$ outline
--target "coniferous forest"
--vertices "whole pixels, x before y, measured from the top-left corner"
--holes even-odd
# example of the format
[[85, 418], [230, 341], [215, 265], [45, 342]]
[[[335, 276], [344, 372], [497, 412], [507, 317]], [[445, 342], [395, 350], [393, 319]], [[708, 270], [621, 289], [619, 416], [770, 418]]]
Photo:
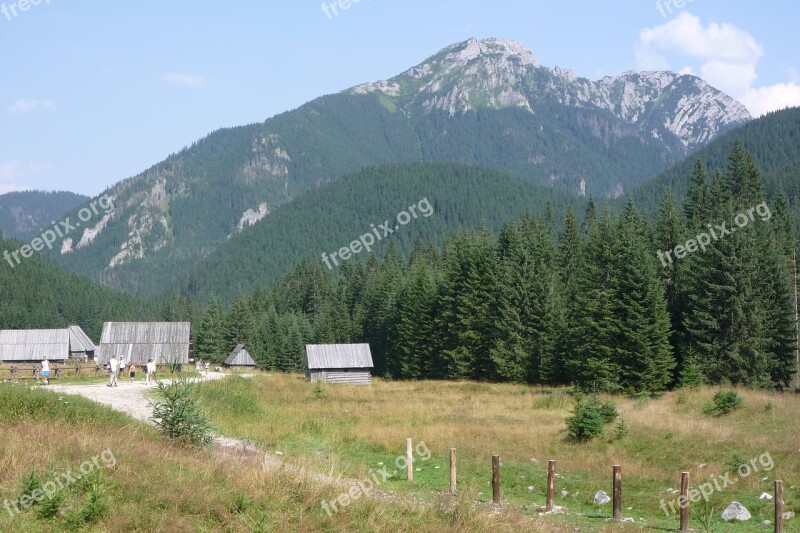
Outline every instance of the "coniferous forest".
[[238, 342], [247, 344], [261, 368], [302, 371], [305, 343], [369, 342], [378, 374], [401, 379], [470, 379], [542, 384], [575, 384], [588, 389], [619, 392], [657, 390], [683, 385], [730, 383], [759, 388], [787, 386], [795, 372], [794, 296], [794, 254], [796, 244], [785, 200], [779, 198], [769, 204], [770, 217], [753, 217], [748, 224], [714, 240], [705, 248], [668, 261], [659, 260], [658, 251], [672, 250], [724, 221], [730, 229], [737, 216], [766, 201], [763, 183], [753, 158], [737, 143], [730, 153], [726, 167], [707, 172], [700, 160], [695, 166], [691, 187], [681, 206], [670, 194], [664, 196], [655, 222], [648, 221], [630, 201], [620, 213], [592, 201], [579, 213], [569, 207], [563, 220], [556, 220], [550, 208], [539, 216], [527, 214], [503, 226], [499, 233], [466, 230], [449, 236], [442, 247], [417, 241], [406, 258], [391, 241], [383, 256], [345, 263], [333, 273], [319, 261], [304, 261], [274, 287], [238, 295], [227, 309], [217, 297], [201, 310], [189, 302], [172, 299], [176, 315], [194, 315], [195, 349], [198, 356], [220, 362]]

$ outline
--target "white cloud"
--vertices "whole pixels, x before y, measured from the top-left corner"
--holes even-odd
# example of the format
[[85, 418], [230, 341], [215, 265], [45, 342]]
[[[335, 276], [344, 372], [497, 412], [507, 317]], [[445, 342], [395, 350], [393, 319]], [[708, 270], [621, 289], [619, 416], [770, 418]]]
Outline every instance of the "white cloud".
[[163, 75], [164, 81], [180, 84], [185, 86], [197, 88], [206, 85], [206, 80], [204, 77], [196, 75], [181, 73], [176, 73], [174, 72]]
[[30, 190], [30, 188], [17, 185], [11, 183], [7, 184], [0, 182], [0, 195], [16, 191]]
[[786, 74], [791, 81], [770, 86], [754, 87], [757, 77], [757, 65], [764, 52], [762, 45], [749, 33], [729, 23], [711, 22], [705, 27], [698, 17], [688, 12], [682, 12], [672, 20], [662, 25], [641, 30], [639, 39], [635, 47], [636, 61], [641, 70], [669, 70], [673, 61], [684, 63], [689, 59], [695, 62], [694, 66], [688, 65], [681, 67], [679, 73], [693, 73], [696, 66], [704, 80], [714, 87], [736, 98], [744, 104], [755, 117], [770, 111], [800, 105], [800, 73], [793, 67], [786, 68]]
[[48, 99], [19, 99], [12, 104], [6, 107], [6, 111], [10, 113], [28, 113], [36, 111], [45, 111], [54, 110], [55, 106], [54, 102]]
[[800, 105], [800, 85], [794, 82], [780, 83], [775, 85], [756, 88], [752, 88], [744, 95], [738, 98], [750, 111], [753, 116], [760, 116], [772, 111]]
[[10, 161], [6, 163], [0, 163], [0, 183], [7, 183], [26, 181], [32, 178], [36, 178], [50, 174], [56, 169], [52, 164], [28, 163], [23, 164], [18, 161]]

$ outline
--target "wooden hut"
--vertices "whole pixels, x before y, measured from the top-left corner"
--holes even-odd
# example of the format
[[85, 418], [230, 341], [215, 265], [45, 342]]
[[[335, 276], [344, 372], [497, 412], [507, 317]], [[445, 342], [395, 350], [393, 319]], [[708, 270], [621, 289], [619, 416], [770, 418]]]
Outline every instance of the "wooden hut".
[[256, 363], [243, 344], [238, 344], [225, 361], [223, 366], [230, 367], [256, 369]]
[[94, 344], [79, 326], [69, 326], [68, 328], [58, 329], [24, 330], [0, 330], [0, 362], [19, 363], [38, 363], [45, 357], [52, 361], [64, 361], [70, 358], [85, 359], [94, 357], [96, 348]]
[[371, 385], [371, 371], [374, 367], [369, 344], [337, 344], [335, 345], [306, 345], [306, 358], [307, 378], [311, 381], [320, 381], [328, 383], [336, 383], [362, 385]]
[[187, 364], [193, 351], [191, 340], [191, 323], [187, 322], [106, 322], [103, 327], [100, 345], [98, 361], [102, 364], [106, 363], [112, 356], [124, 357], [127, 363], [132, 362], [140, 366], [145, 365], [150, 357], [158, 364]]

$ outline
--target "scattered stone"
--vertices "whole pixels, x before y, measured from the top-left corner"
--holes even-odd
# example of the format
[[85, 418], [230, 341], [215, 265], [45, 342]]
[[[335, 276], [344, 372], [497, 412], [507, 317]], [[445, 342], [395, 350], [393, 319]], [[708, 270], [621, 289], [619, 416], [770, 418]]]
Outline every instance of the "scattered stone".
[[764, 525], [768, 525], [767, 526], [772, 524], [771, 520], [765, 520], [761, 523]]
[[762, 495], [758, 498], [761, 500], [772, 500], [773, 498], [774, 497], [770, 494], [765, 492], [766, 493], [762, 493]]
[[439, 469], [442, 467], [438, 466], [435, 466], [434, 469]]
[[527, 489], [529, 492], [533, 492], [534, 490], [534, 486], [528, 486]]
[[724, 521], [729, 522], [734, 520], [745, 521], [750, 520], [752, 517], [750, 513], [741, 503], [734, 501], [722, 512], [721, 517]]
[[565, 489], [561, 489], [560, 493], [562, 497], [566, 497], [569, 494], [567, 490]]
[[276, 451], [275, 454], [281, 456], [283, 455], [283, 452], [279, 451]]
[[611, 499], [604, 491], [600, 490], [595, 494], [594, 499], [594, 503], [598, 505], [604, 505], [610, 502], [612, 500]]
[[784, 512], [783, 516], [784, 520], [790, 520], [794, 518], [795, 518], [795, 512], [791, 511], [786, 511], [788, 512]]
[[631, 523], [635, 522], [635, 519], [631, 517], [626, 517], [628, 518], [624, 518], [619, 522], [624, 523]]

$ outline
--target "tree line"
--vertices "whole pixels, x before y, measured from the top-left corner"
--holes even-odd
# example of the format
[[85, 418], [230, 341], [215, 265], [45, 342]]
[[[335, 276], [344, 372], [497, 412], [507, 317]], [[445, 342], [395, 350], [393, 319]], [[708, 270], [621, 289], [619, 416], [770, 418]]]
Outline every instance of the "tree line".
[[570, 206], [559, 231], [550, 209], [539, 217], [526, 214], [494, 235], [487, 231], [463, 231], [449, 237], [442, 247], [417, 241], [407, 259], [391, 243], [381, 259], [372, 254], [365, 262], [347, 262], [333, 274], [318, 261], [305, 261], [274, 287], [236, 296], [228, 310], [215, 298], [195, 321], [195, 346], [198, 356], [220, 362], [237, 343], [245, 343], [262, 368], [292, 371], [304, 369], [304, 344], [367, 342], [372, 348], [376, 374], [399, 379], [470, 379], [542, 384], [570, 384], [601, 391], [661, 390], [681, 385], [733, 383], [757, 388], [789, 385], [795, 370], [793, 263], [796, 245], [784, 200], [773, 203], [769, 220], [758, 220], [679, 259], [659, 261], [657, 252], [676, 249], [713, 223], [735, 220], [736, 215], [766, 201], [763, 183], [752, 157], [737, 143], [730, 153], [727, 166], [709, 176], [700, 160], [695, 166], [692, 185], [681, 207], [669, 193], [664, 197], [655, 223], [648, 222], [630, 201], [620, 214], [590, 201], [580, 219]]

